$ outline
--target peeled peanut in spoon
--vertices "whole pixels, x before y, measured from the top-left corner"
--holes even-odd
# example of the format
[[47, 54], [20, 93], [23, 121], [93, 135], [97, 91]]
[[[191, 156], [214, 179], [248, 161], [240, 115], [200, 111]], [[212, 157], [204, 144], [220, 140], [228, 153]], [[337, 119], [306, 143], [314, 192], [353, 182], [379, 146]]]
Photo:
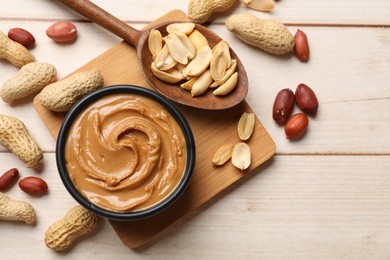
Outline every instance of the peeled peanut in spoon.
[[181, 41], [176, 34], [172, 33], [173, 34], [168, 34], [164, 39], [170, 53], [175, 60], [180, 63], [185, 65], [188, 64], [189, 59], [188, 56], [189, 51], [188, 51], [186, 47]]
[[230, 93], [236, 86], [238, 81], [238, 73], [236, 72], [234, 73], [233, 73], [227, 81], [221, 85], [215, 90], [212, 92], [216, 95], [226, 95]]
[[187, 51], [187, 56], [190, 60], [194, 58], [196, 54], [196, 50], [194, 46], [189, 39], [186, 34], [178, 32], [175, 34], [181, 42], [185, 47]]
[[236, 67], [237, 63], [235, 59], [232, 59], [232, 63], [230, 67], [226, 70], [224, 77], [220, 80], [216, 81], [211, 84], [210, 88], [214, 88], [219, 86], [226, 82], [232, 75], [236, 70]]
[[156, 67], [155, 62], [153, 62], [151, 66], [152, 74], [161, 80], [162, 80], [169, 83], [176, 83], [184, 79], [184, 77], [177, 69], [173, 68], [166, 71], [162, 71], [157, 68]]
[[190, 34], [189, 33], [188, 37], [191, 42], [197, 50], [204, 46], [209, 46], [209, 45], [208, 41], [204, 35], [197, 30], [195, 30]]
[[206, 70], [196, 81], [193, 86], [191, 90], [191, 93], [192, 97], [200, 95], [206, 92], [213, 80], [211, 76], [210, 70]]
[[172, 23], [167, 26], [166, 29], [168, 33], [183, 33], [187, 35], [191, 34], [193, 31], [195, 27], [195, 24], [193, 23]]
[[194, 77], [192, 78], [186, 82], [181, 84], [180, 86], [185, 89], [191, 91], [193, 87], [193, 86], [197, 80], [198, 78], [199, 77]]
[[213, 53], [212, 58], [210, 64], [210, 68], [211, 74], [214, 80], [217, 81], [223, 78], [227, 68], [227, 61], [223, 55], [223, 51], [220, 49], [218, 49]]
[[218, 44], [213, 47], [213, 51], [217, 49], [217, 48], [222, 50], [223, 51], [223, 55], [227, 60], [227, 67], [228, 69], [231, 65], [231, 60], [230, 49], [229, 45], [225, 40], [221, 40]]
[[153, 58], [155, 58], [157, 54], [161, 51], [162, 47], [162, 42], [163, 44], [161, 32], [158, 30], [152, 29], [149, 35], [148, 42], [148, 46]]
[[190, 61], [186, 68], [183, 71], [184, 76], [187, 77], [193, 77], [201, 75], [209, 66], [211, 59], [212, 55], [212, 51], [210, 47], [208, 46], [204, 46], [197, 50], [196, 55], [194, 59]]
[[167, 45], [164, 45], [161, 50], [157, 53], [157, 55], [155, 59], [156, 68], [160, 70], [167, 70], [173, 68], [177, 63], [173, 58], [168, 49]]

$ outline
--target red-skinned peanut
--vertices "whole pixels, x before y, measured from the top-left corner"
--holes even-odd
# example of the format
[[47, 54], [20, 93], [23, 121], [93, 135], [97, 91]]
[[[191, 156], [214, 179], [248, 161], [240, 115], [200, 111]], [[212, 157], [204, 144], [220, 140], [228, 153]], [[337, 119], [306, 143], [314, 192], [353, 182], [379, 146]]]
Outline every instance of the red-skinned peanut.
[[295, 54], [300, 61], [304, 62], [308, 61], [310, 55], [310, 51], [308, 42], [307, 35], [302, 31], [298, 29], [294, 37], [295, 42], [294, 49]]
[[316, 95], [312, 89], [306, 85], [302, 83], [300, 84], [299, 84], [295, 92], [295, 94], [296, 102], [299, 108], [305, 113], [309, 115], [315, 115], [318, 109], [319, 103]]
[[279, 91], [275, 99], [273, 107], [273, 118], [276, 122], [280, 124], [284, 124], [287, 120], [293, 109], [295, 103], [295, 99], [294, 94], [292, 90], [288, 88]]

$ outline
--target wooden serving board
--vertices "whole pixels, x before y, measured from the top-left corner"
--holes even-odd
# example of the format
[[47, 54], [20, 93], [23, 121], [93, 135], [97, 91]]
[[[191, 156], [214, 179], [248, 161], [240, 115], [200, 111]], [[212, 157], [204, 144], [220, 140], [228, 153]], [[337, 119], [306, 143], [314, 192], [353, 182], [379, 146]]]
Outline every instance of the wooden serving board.
[[[196, 145], [196, 164], [194, 174], [189, 186], [183, 195], [171, 206], [162, 213], [146, 219], [135, 221], [109, 221], [116, 232], [125, 245], [131, 248], [137, 248], [143, 245], [164, 229], [184, 215], [203, 204], [245, 175], [273, 156], [275, 152], [275, 144], [260, 122], [257, 117], [254, 132], [248, 143], [252, 152], [252, 160], [250, 168], [243, 172], [237, 169], [229, 162], [219, 167], [214, 166], [211, 161], [216, 150], [222, 145], [228, 143], [234, 144], [240, 142], [237, 132], [237, 123], [243, 112], [253, 112], [245, 101], [229, 110], [213, 111], [208, 111], [177, 105], [187, 119], [192, 129]], [[147, 83], [139, 66], [136, 51], [133, 47], [122, 41], [104, 53], [75, 71], [76, 72], [98, 67], [105, 79], [105, 86], [121, 84], [136, 85], [151, 89]], [[65, 114], [51, 112], [43, 108], [37, 99], [34, 99], [34, 107], [53, 136], [56, 139]], [[171, 20], [189, 20], [182, 11], [174, 10], [152, 23], [153, 24]]]

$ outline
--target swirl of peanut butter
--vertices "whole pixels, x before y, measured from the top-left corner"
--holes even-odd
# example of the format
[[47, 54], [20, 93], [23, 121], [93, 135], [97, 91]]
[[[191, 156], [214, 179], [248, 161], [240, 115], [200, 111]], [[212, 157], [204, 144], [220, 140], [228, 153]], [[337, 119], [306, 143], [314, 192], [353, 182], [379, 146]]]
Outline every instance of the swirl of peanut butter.
[[103, 98], [86, 108], [77, 118], [69, 131], [65, 154], [69, 174], [76, 188], [93, 203], [103, 208], [119, 212], [144, 209], [157, 203], [170, 194], [181, 180], [186, 164], [185, 140], [182, 130], [170, 113], [163, 106], [151, 99], [138, 95], [124, 95], [115, 94]]

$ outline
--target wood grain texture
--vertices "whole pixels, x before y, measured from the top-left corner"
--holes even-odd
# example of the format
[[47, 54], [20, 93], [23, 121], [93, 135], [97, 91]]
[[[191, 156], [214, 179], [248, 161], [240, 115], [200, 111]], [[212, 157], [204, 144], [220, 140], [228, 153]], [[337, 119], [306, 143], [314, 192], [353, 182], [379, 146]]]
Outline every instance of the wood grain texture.
[[[181, 217], [205, 203], [217, 194], [244, 176], [272, 157], [276, 148], [272, 139], [256, 117], [254, 132], [251, 139], [247, 142], [251, 148], [252, 154], [251, 166], [245, 171], [238, 170], [232, 164], [228, 163], [220, 167], [216, 167], [210, 162], [217, 149], [225, 143], [234, 144], [240, 142], [237, 132], [237, 123], [243, 112], [253, 112], [245, 101], [240, 104], [227, 110], [207, 111], [181, 105], [177, 105], [188, 121], [193, 132], [196, 145], [196, 161], [194, 175], [185, 193], [170, 207], [161, 213], [143, 220], [127, 222], [109, 220], [124, 244], [132, 248], [137, 248], [145, 244], [156, 235]], [[136, 85], [151, 89], [145, 80], [142, 72], [138, 63], [136, 50], [123, 41], [107, 51], [75, 72], [97, 67], [101, 72], [105, 80], [105, 86], [121, 84]], [[38, 98], [34, 98], [34, 104], [35, 108], [55, 139], [56, 138], [65, 113], [57, 113], [49, 111], [40, 106]], [[162, 20], [185, 20], [186, 16], [183, 12], [176, 10], [169, 13], [154, 23], [158, 23]]]
[[[213, 16], [209, 22], [214, 23], [223, 23], [227, 16], [234, 13], [250, 13], [263, 18], [274, 18], [289, 24], [306, 24], [338, 26], [343, 25], [369, 26], [388, 25], [390, 22], [390, 2], [386, 0], [375, 0], [368, 2], [365, 0], [348, 0], [340, 1], [318, 0], [314, 1], [300, 0], [293, 1], [277, 1], [273, 12], [260, 12], [249, 9], [238, 3], [228, 12]], [[107, 0], [95, 0], [94, 3], [102, 7], [122, 20], [127, 21], [153, 21], [158, 17], [164, 15], [165, 12], [174, 8], [187, 12], [189, 1], [166, 0], [162, 1], [150, 0], [144, 0], [142, 4], [139, 4], [139, 0], [112, 0], [108, 2]], [[65, 10], [64, 5], [57, 1], [45, 0], [35, 1], [35, 6], [33, 14], [26, 8], [14, 8], [14, 6], [21, 6], [25, 5], [25, 0], [14, 0], [2, 2], [2, 8], [5, 14], [0, 18], [39, 19], [49, 19], [53, 20], [62, 19], [66, 19], [79, 20], [84, 18], [70, 10]]]
[[[36, 210], [38, 219], [36, 226], [0, 221], [0, 259], [167, 259], [171, 260], [194, 259], [327, 259], [381, 260], [390, 259], [390, 180], [389, 176], [390, 160], [390, 115], [387, 111], [390, 106], [388, 75], [390, 64], [390, 0], [352, 0], [336, 1], [322, 0], [310, 1], [304, 0], [276, 1], [276, 8], [270, 13], [257, 12], [239, 5], [232, 11], [218, 15], [206, 26], [228, 41], [240, 57], [247, 71], [250, 87], [246, 100], [276, 144], [277, 152], [271, 159], [165, 229], [151, 242], [137, 250], [128, 250], [107, 220], [102, 221], [97, 231], [78, 242], [69, 252], [57, 253], [47, 248], [43, 241], [44, 233], [51, 223], [61, 218], [69, 209], [77, 204], [67, 191], [59, 178], [55, 160], [55, 142], [48, 129], [34, 109], [31, 97], [11, 106], [0, 101], [0, 112], [23, 120], [36, 140], [44, 150], [44, 166], [37, 170], [29, 169], [5, 147], [0, 145], [0, 173], [17, 166], [22, 177], [37, 176], [46, 180], [50, 188], [47, 196], [36, 198], [24, 193], [16, 186], [6, 192], [9, 197], [31, 203]], [[0, 11], [0, 30], [5, 32], [14, 27], [26, 28], [35, 36], [37, 45], [31, 50], [39, 61], [52, 63], [58, 70], [58, 78], [62, 78], [108, 50], [122, 40], [118, 37], [85, 19], [59, 2], [51, 0], [14, 0], [2, 1]], [[292, 34], [299, 28], [308, 35], [311, 52], [309, 63], [301, 63], [294, 56], [276, 57], [246, 45], [227, 31], [223, 23], [230, 14], [248, 12], [264, 18], [274, 18], [285, 22]], [[288, 87], [294, 89], [302, 81], [316, 90], [320, 103], [319, 114], [310, 122], [309, 130], [303, 139], [293, 143], [285, 139], [283, 130], [271, 118], [273, 100], [278, 90]], [[177, 8], [186, 11], [189, 1], [161, 0], [92, 0], [132, 26], [139, 29], [170, 10]], [[65, 19], [73, 21], [79, 30], [79, 37], [73, 45], [58, 45], [45, 35], [45, 30], [54, 22]], [[16, 73], [19, 69], [0, 59], [0, 85]]]

